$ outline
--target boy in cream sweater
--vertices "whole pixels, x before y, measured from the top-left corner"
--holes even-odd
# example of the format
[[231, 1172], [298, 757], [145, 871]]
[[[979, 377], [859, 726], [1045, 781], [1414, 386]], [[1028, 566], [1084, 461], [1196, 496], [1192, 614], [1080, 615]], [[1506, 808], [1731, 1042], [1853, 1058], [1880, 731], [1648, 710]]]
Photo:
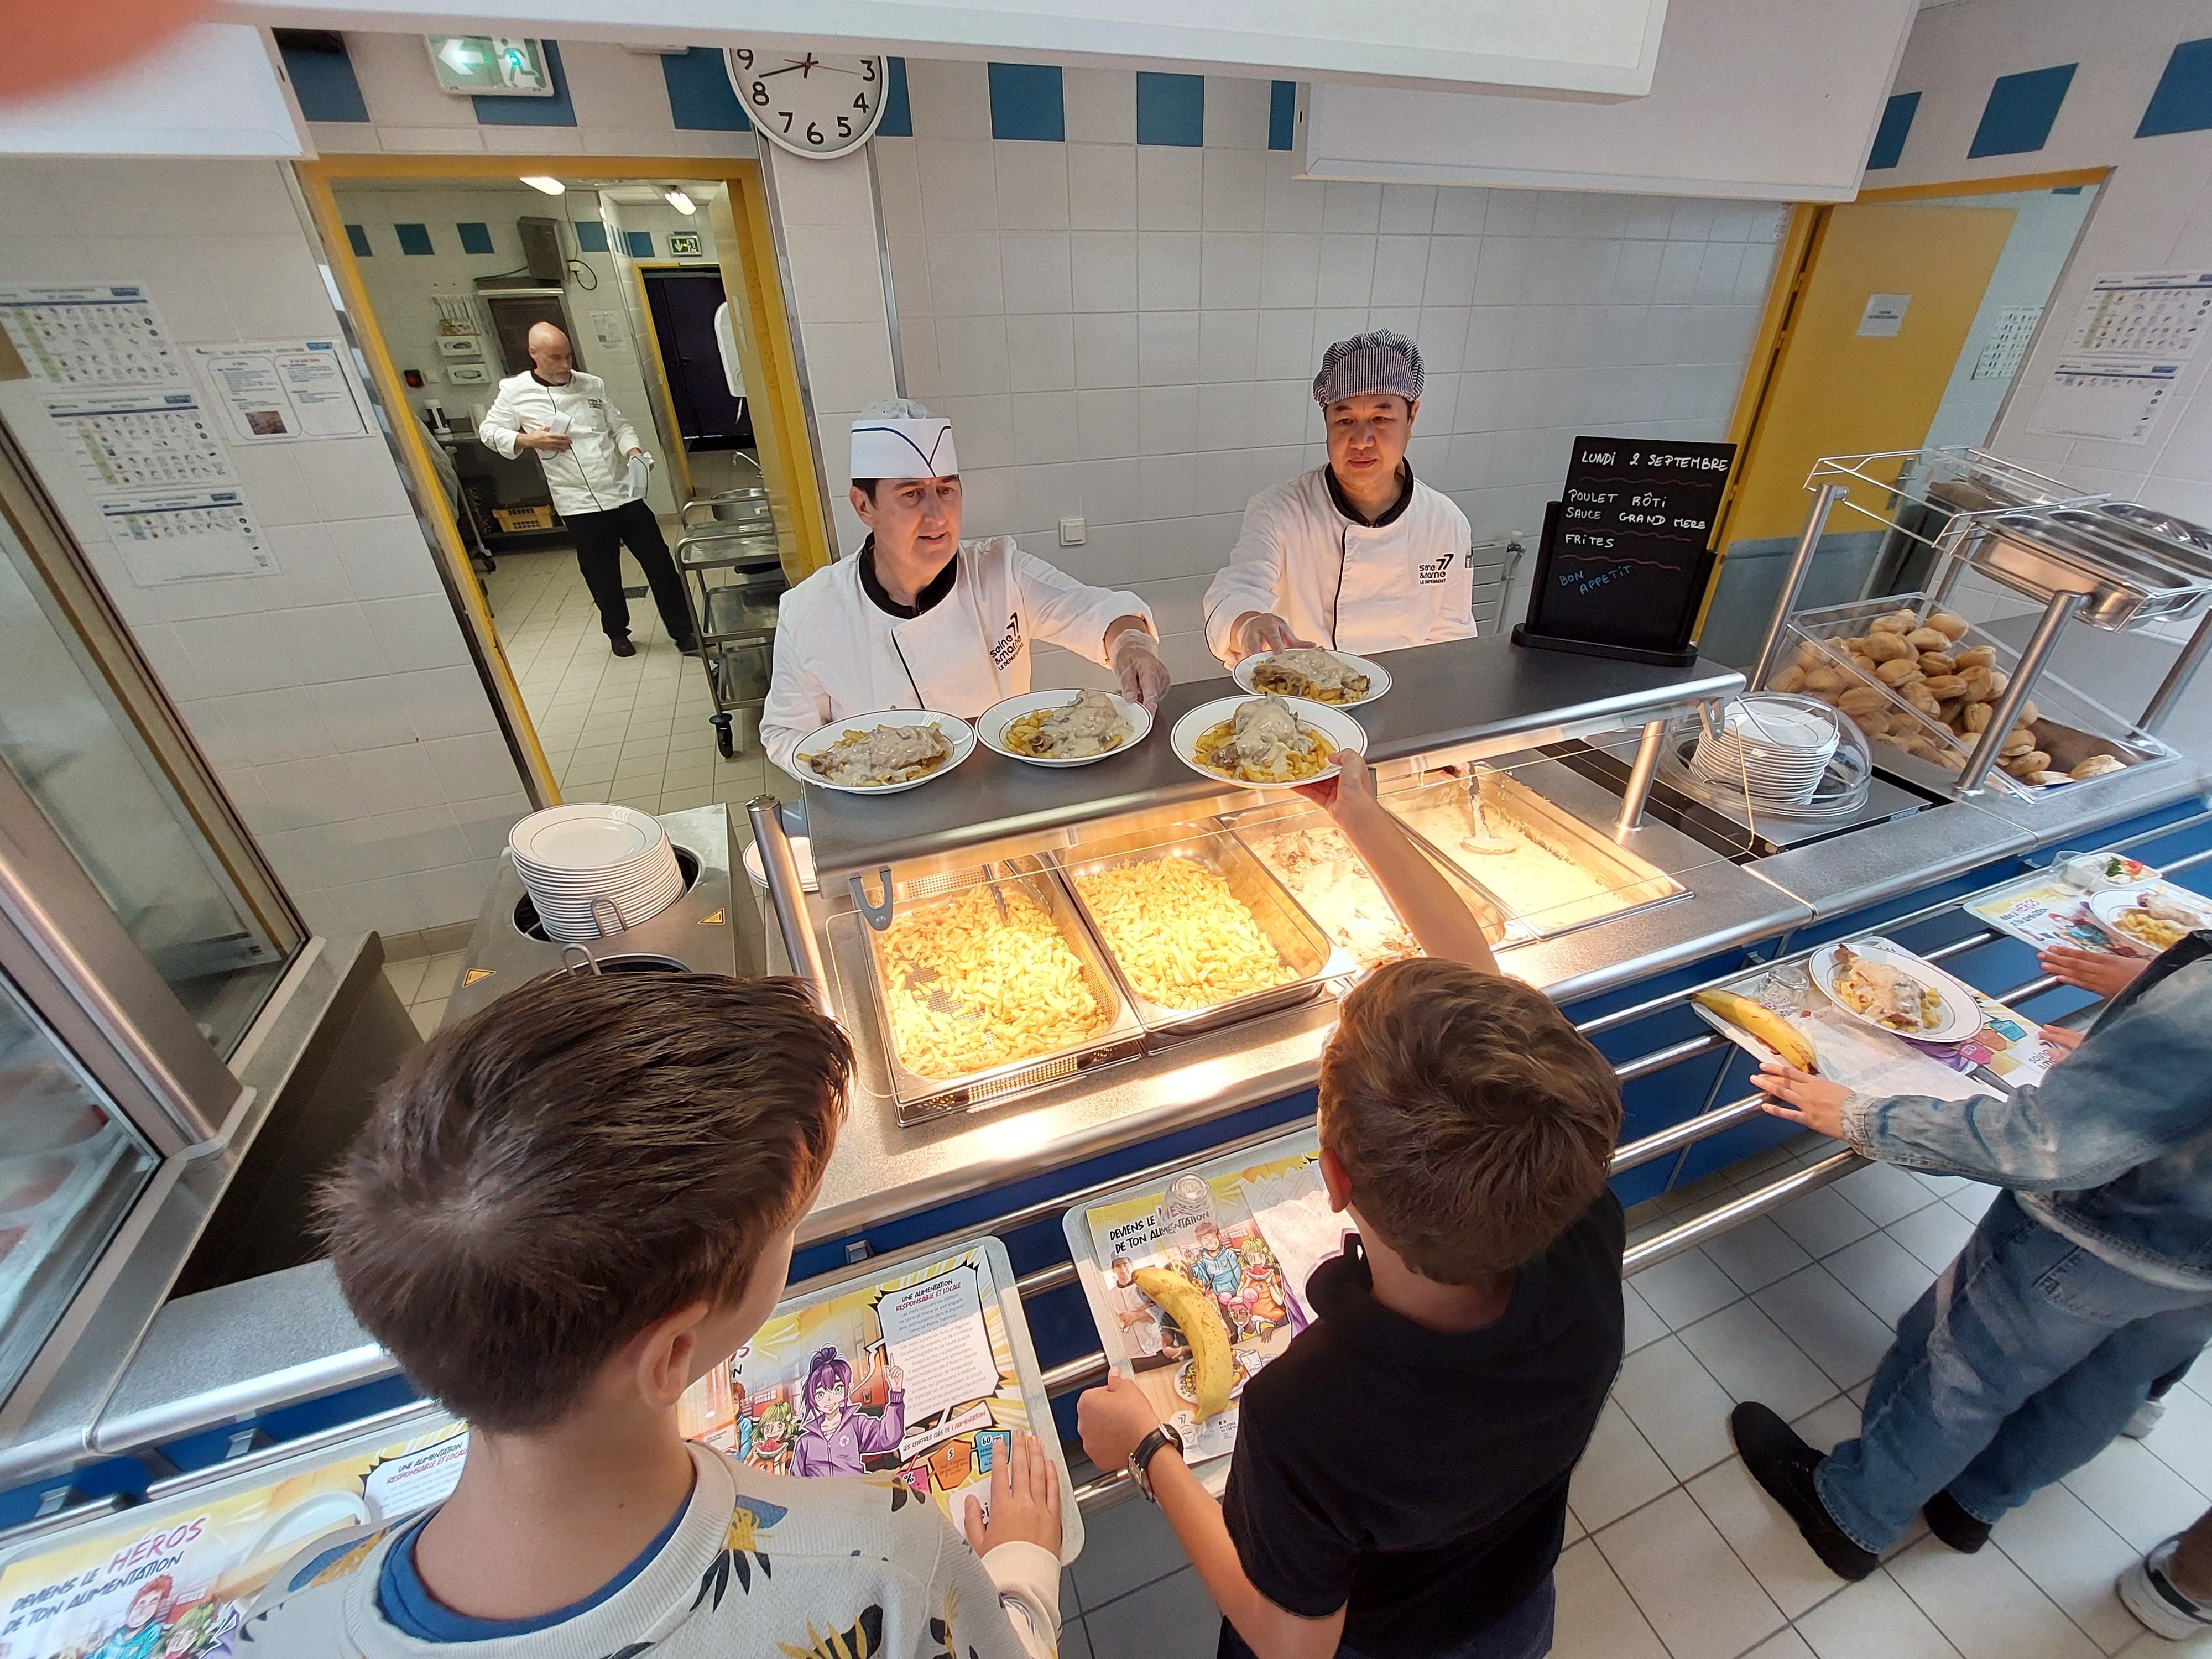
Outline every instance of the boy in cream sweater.
[[1026, 1433], [992, 1481], [988, 1523], [970, 1500], [964, 1543], [932, 1503], [883, 1478], [799, 1480], [766, 1473], [681, 1437], [675, 1407], [685, 1387], [750, 1340], [783, 1291], [798, 1224], [821, 1181], [842, 1117], [852, 1058], [846, 1038], [795, 981], [696, 976], [551, 977], [519, 988], [411, 1056], [322, 1199], [333, 1262], [349, 1307], [413, 1379], [471, 1425], [459, 1485], [435, 1510], [320, 1542], [280, 1572], [241, 1631], [242, 1652], [366, 1659], [450, 1650], [468, 1659], [682, 1659], [838, 1655], [848, 1659], [1047, 1659], [1056, 1642], [1060, 1488], [1048, 1457]]

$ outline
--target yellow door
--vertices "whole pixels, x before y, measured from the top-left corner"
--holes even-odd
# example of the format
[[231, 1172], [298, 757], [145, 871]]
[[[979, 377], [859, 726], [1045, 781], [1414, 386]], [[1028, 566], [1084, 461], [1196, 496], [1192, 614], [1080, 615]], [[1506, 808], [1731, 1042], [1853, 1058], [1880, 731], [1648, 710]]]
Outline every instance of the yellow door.
[[[1923, 445], [2015, 216], [2014, 210], [1900, 204], [1851, 204], [1832, 209], [1816, 240], [1751, 437], [1721, 533], [1723, 545], [1800, 535], [1812, 500], [1803, 485], [1812, 464], [1821, 456], [1912, 449]], [[1829, 529], [1847, 533], [1872, 525], [1839, 503]]]

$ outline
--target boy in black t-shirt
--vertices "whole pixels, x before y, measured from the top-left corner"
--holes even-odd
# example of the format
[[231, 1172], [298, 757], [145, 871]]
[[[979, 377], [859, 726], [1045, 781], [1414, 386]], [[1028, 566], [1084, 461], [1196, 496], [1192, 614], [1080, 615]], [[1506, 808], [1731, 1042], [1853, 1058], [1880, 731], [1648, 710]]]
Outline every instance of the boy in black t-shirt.
[[1563, 1538], [1569, 1476], [1585, 1448], [1622, 1355], [1622, 1211], [1605, 1186], [1621, 1113], [1614, 1071], [1546, 997], [1498, 973], [1477, 922], [1376, 800], [1364, 765], [1341, 754], [1342, 777], [1312, 791], [1360, 851], [1428, 955], [1382, 968], [1346, 997], [1319, 1077], [1321, 1165], [1330, 1202], [1358, 1228], [1342, 1256], [1316, 1269], [1304, 1289], [1317, 1321], [1245, 1386], [1224, 1506], [1208, 1497], [1141, 1390], [1117, 1374], [1079, 1401], [1083, 1444], [1103, 1469], [1127, 1462], [1164, 1510], [1224, 1614], [1223, 1659], [1535, 1659], [1552, 1644], [1553, 1569]]

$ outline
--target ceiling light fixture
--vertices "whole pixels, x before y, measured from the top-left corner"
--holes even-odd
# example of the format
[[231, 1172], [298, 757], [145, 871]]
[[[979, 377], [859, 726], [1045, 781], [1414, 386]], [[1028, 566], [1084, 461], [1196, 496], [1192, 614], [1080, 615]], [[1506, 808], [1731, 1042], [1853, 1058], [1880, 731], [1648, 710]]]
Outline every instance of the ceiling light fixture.
[[560, 196], [566, 194], [567, 187], [562, 181], [556, 178], [542, 175], [534, 176], [526, 175], [521, 178], [520, 182], [539, 191], [552, 196]]
[[688, 193], [679, 187], [667, 187], [662, 193], [667, 203], [679, 213], [688, 216], [696, 212], [696, 204]]

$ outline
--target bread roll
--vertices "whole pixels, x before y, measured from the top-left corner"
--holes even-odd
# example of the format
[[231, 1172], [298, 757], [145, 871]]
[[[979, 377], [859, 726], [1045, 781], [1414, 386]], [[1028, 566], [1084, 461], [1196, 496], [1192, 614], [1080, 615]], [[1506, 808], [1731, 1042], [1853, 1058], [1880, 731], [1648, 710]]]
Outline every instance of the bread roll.
[[1906, 636], [1906, 642], [1917, 651], [1929, 652], [1947, 652], [1951, 643], [1949, 635], [1931, 628], [1922, 627], [1917, 629]]
[[1826, 663], [1829, 659], [1820, 646], [1808, 641], [1801, 642], [1796, 650], [1794, 659], [1796, 665], [1808, 669]]
[[2033, 728], [2039, 721], [2039, 709], [2033, 699], [2027, 699], [2023, 701], [2015, 716], [2015, 724], [2023, 728]]
[[2047, 770], [2038, 774], [2027, 781], [2039, 786], [2049, 787], [2075, 781], [2069, 773]]
[[1928, 617], [1927, 627], [1944, 634], [1954, 641], [1963, 637], [1968, 630], [1969, 625], [1966, 618], [1954, 613], [1938, 612]]
[[2036, 740], [2032, 732], [2016, 727], [2008, 735], [1999, 750], [2001, 757], [2008, 762], [2018, 756], [2034, 751]]
[[1875, 618], [1869, 625], [1869, 632], [1889, 632], [1908, 635], [1920, 625], [1917, 615], [1910, 610], [1899, 610]]
[[1940, 699], [1966, 699], [1968, 690], [1968, 682], [1965, 677], [1958, 674], [1929, 675], [1925, 680], [1930, 693]]
[[1954, 748], [1946, 748], [1934, 757], [1935, 763], [1945, 771], [1954, 776], [1962, 773], [1966, 767], [1967, 757]]
[[1968, 734], [1978, 734], [1987, 729], [1993, 714], [1993, 705], [1984, 702], [1970, 702], [1962, 708], [1962, 723]]
[[1778, 692], [1794, 693], [1802, 690], [1806, 679], [1806, 672], [1803, 668], [1793, 665], [1782, 671], [1771, 682], [1770, 689]]
[[1994, 647], [1986, 645], [1960, 648], [1953, 653], [1954, 662], [1959, 672], [1964, 672], [1974, 666], [1994, 669], [1996, 663], [1996, 653]]
[[1882, 693], [1869, 686], [1854, 686], [1843, 690], [1838, 705], [1844, 713], [1856, 716], [1865, 715], [1887, 708], [1887, 701]]
[[2113, 756], [2106, 754], [2090, 757], [2075, 766], [2069, 775], [2075, 780], [2085, 780], [2104, 775], [2125, 769], [2126, 763]]
[[1992, 669], [1989, 672], [1992, 697], [2001, 696], [2008, 688], [2011, 677], [2003, 671]]
[[1941, 706], [1939, 700], [1928, 691], [1925, 682], [1915, 680], [1900, 688], [1900, 693], [1907, 702], [1931, 718], [1939, 715]]
[[1885, 684], [1896, 687], [1923, 678], [1917, 657], [1909, 655], [1882, 663], [1875, 670], [1876, 676]]
[[2049, 769], [2051, 757], [2045, 751], [2033, 750], [2005, 762], [2005, 769], [2016, 778], [2027, 779]]
[[[1844, 672], [1838, 669], [1824, 665], [1809, 668], [1806, 672], [1804, 689], [1817, 695], [1839, 693], [1850, 684]], [[1832, 695], [1828, 700], [1834, 701]]]
[[1913, 657], [1915, 653], [1901, 635], [1883, 632], [1869, 635], [1864, 642], [1865, 653], [1878, 663]]
[[1963, 665], [1957, 671], [1967, 687], [1963, 695], [1971, 702], [1985, 702], [1992, 700], [1994, 694], [1990, 678], [1990, 671], [1984, 665]]

